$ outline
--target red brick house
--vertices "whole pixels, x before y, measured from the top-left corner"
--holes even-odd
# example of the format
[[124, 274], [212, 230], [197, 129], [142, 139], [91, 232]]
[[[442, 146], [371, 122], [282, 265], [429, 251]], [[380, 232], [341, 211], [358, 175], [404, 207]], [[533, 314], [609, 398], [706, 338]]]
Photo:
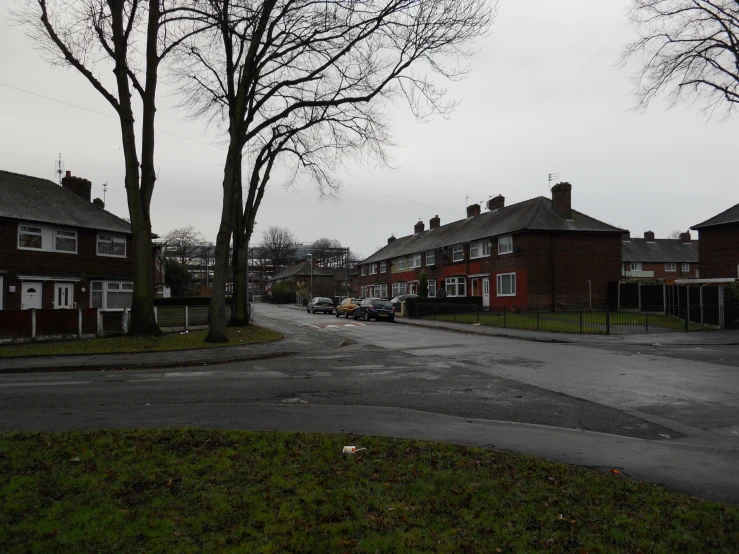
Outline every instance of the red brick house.
[[646, 231], [643, 239], [631, 238], [628, 234], [623, 238], [622, 247], [622, 276], [629, 280], [658, 280], [695, 278], [699, 277], [699, 248], [697, 240], [692, 240], [689, 232], [682, 233], [679, 239], [656, 239], [653, 231]]
[[[100, 199], [91, 202], [91, 182], [68, 173], [60, 186], [51, 181], [0, 170], [0, 309], [12, 310], [29, 309], [99, 308], [109, 310], [130, 307], [133, 289], [133, 248], [130, 223], [106, 211]], [[164, 275], [163, 265], [159, 264], [156, 275], [163, 281]], [[158, 257], [155, 249], [155, 262]]]
[[713, 279], [720, 278], [739, 278], [739, 203], [725, 211], [691, 228], [699, 232], [699, 246], [701, 269], [701, 278]]
[[466, 219], [442, 226], [438, 216], [431, 219], [429, 231], [420, 220], [414, 227], [414, 234], [399, 238], [391, 237], [385, 247], [360, 263], [358, 278], [359, 295], [387, 297], [417, 292], [421, 274], [425, 273], [429, 281], [429, 296], [433, 297], [443, 288], [447, 297], [482, 297], [482, 306], [538, 306], [543, 307], [602, 306], [607, 304], [607, 283], [621, 278], [621, 238], [624, 231], [571, 209], [571, 184], [559, 183], [552, 188], [552, 198], [538, 197], [506, 207], [503, 195], [487, 202], [488, 211], [482, 214], [479, 204], [469, 206]]

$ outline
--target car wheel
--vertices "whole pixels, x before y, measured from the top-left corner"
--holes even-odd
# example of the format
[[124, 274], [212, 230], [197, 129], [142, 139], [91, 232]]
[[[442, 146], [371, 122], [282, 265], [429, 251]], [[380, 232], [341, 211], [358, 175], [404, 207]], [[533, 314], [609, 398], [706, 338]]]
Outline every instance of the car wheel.
[[310, 313], [310, 307], [307, 307], [307, 313]]
[[370, 321], [370, 315], [368, 311], [364, 313], [364, 320], [368, 322]]
[[340, 314], [339, 313], [338, 309], [337, 308], [335, 315], [337, 318], [338, 318]]
[[348, 311], [346, 311], [345, 314], [345, 318], [347, 318], [348, 320], [349, 315]]
[[355, 321], [357, 320], [357, 311], [356, 308], [353, 312], [353, 316], [352, 316]]

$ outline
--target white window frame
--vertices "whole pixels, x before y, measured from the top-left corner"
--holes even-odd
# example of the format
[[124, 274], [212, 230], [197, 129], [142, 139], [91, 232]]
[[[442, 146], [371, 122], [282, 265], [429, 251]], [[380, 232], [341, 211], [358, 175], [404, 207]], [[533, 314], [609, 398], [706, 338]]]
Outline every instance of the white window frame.
[[[74, 254], [78, 253], [78, 243], [79, 243], [77, 231], [61, 229], [54, 229], [53, 237], [54, 239], [54, 251], [58, 252]], [[74, 250], [62, 250], [57, 248], [57, 240], [59, 237], [59, 233], [66, 233], [73, 236], [60, 237], [63, 239], [74, 239]]]
[[643, 267], [642, 262], [630, 262], [630, 271], [642, 271]]
[[[445, 280], [445, 286], [444, 286], [447, 297], [467, 297], [467, 278], [463, 276], [455, 276], [453, 277], [447, 277]], [[462, 286], [464, 290], [464, 294], [459, 294], [459, 287]], [[453, 288], [453, 293], [448, 290], [451, 285]]]
[[386, 273], [387, 271], [387, 263], [386, 261], [382, 261], [381, 263], [380, 261], [380, 272], [382, 273]]
[[[120, 281], [98, 280], [90, 281], [89, 306], [93, 308], [93, 301], [94, 283], [102, 283], [102, 296], [100, 309], [106, 311], [124, 311], [125, 308], [108, 308], [108, 290], [113, 291], [113, 294], [122, 294], [121, 291], [124, 285], [129, 285], [133, 287], [133, 281]], [[119, 289], [112, 288], [110, 285], [117, 285]], [[130, 292], [132, 298], [133, 295], [133, 290], [131, 287]]]
[[435, 264], [435, 252], [434, 250], [430, 250], [426, 252], [426, 266], [431, 266]]
[[507, 235], [498, 237], [498, 255], [502, 255], [509, 254], [513, 252], [513, 239], [512, 235]]
[[363, 298], [367, 297], [366, 296], [367, 288], [366, 286], [362, 286], [360, 289], [360, 296]]
[[[43, 227], [38, 225], [28, 224], [19, 223], [18, 228], [17, 245], [18, 249], [34, 251], [43, 251]], [[37, 236], [41, 238], [41, 247], [37, 248], [26, 246], [21, 246], [20, 238], [21, 234], [33, 236]], [[23, 230], [24, 227], [28, 229], [35, 229], [33, 230]], [[34, 230], [38, 228], [38, 231]]]
[[372, 275], [376, 275], [377, 273], [377, 263], [371, 263], [369, 266], [369, 274]]
[[676, 272], [677, 270], [677, 264], [675, 263], [665, 263], [665, 271], [668, 272]]
[[397, 267], [398, 271], [401, 271], [406, 269], [406, 259], [405, 257], [401, 257], [397, 259]]
[[375, 285], [375, 296], [377, 296], [381, 298], [387, 298], [387, 292], [388, 288], [386, 283], [380, 283], [382, 284]]
[[681, 263], [681, 272], [685, 272], [689, 273], [690, 271], [690, 263], [684, 263]]
[[436, 279], [430, 279], [426, 282], [428, 282], [428, 297], [432, 298], [436, 297]]
[[[470, 243], [470, 259], [475, 259], [490, 256], [490, 241], [486, 239], [484, 240], [477, 241]], [[476, 252], [473, 255], [473, 250]]]
[[[19, 222], [18, 226], [17, 241], [17, 249], [22, 250], [41, 252], [53, 252], [65, 254], [78, 254], [79, 236], [77, 231], [73, 229], [63, 228], [58, 228], [40, 224]], [[56, 249], [56, 240], [58, 232], [67, 233], [74, 236], [75, 246], [75, 251]], [[41, 248], [30, 247], [21, 245], [20, 238], [22, 234], [41, 237]], [[38, 231], [33, 231], [23, 230], [29, 228], [38, 229]], [[62, 238], [70, 239], [73, 237], [70, 236]]]
[[405, 282], [393, 282], [391, 288], [392, 298], [406, 293], [407, 288]]
[[464, 246], [462, 245], [455, 245], [453, 248], [452, 260], [453, 262], [464, 261]]
[[422, 264], [421, 263], [421, 255], [422, 254], [418, 253], [417, 254], [413, 254], [408, 257], [409, 267], [408, 265], [409, 269], [411, 269], [420, 268]]
[[[504, 273], [496, 275], [496, 297], [516, 297], [516, 273], [514, 272], [512, 273]], [[501, 291], [503, 287], [503, 277], [511, 277], [511, 293], [502, 293]]]
[[[120, 235], [104, 233], [99, 233], [96, 238], [96, 256], [106, 257], [125, 258], [127, 257], [127, 240], [125, 235]], [[109, 242], [111, 245], [116, 243], [124, 245], [124, 255], [110, 254], [101, 254], [100, 251], [101, 237], [109, 237], [111, 241], [102, 241], [107, 244]]]

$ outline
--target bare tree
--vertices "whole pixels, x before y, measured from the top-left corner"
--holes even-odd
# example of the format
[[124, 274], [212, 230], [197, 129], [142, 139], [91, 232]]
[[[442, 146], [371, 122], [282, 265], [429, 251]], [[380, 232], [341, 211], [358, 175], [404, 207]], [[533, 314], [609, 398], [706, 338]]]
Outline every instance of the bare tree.
[[199, 253], [200, 246], [206, 243], [205, 237], [199, 232], [195, 230], [194, 226], [191, 225], [170, 230], [165, 236], [169, 257], [177, 260], [180, 264], [185, 265], [189, 264]]
[[637, 76], [637, 91], [640, 108], [646, 108], [652, 99], [662, 93], [666, 94], [672, 104], [687, 96], [703, 103], [704, 108], [710, 112], [720, 109], [728, 115], [739, 101], [739, 0], [632, 0], [631, 20], [637, 26], [639, 38], [627, 46], [622, 55], [622, 65], [637, 57], [641, 68]]
[[346, 249], [341, 244], [341, 242], [335, 239], [322, 238], [315, 241], [311, 246], [311, 253], [316, 265], [323, 266], [336, 265], [337, 260], [340, 264], [345, 259]]
[[[198, 31], [198, 26], [191, 23], [197, 18], [187, 12], [174, 0], [27, 0], [24, 10], [13, 14], [17, 21], [25, 25], [31, 38], [35, 40], [49, 63], [75, 68], [108, 103], [118, 115], [125, 163], [125, 185], [134, 245], [134, 286], [131, 315], [130, 333], [135, 335], [160, 334], [153, 308], [154, 276], [150, 204], [157, 176], [154, 163], [156, 98], [160, 65], [167, 54], [184, 40]], [[141, 143], [137, 144], [135, 126], [136, 114], [140, 114], [141, 128]], [[192, 26], [183, 35], [177, 32], [176, 27], [187, 19]], [[140, 105], [133, 102], [133, 93], [139, 95]], [[110, 83], [105, 77], [110, 71], [114, 76]]]
[[[452, 79], [462, 77], [468, 69], [458, 64], [472, 54], [464, 46], [486, 32], [494, 14], [489, 0], [324, 0], [207, 0], [208, 10], [219, 32], [187, 45], [190, 65], [180, 73], [189, 77], [188, 99], [197, 105], [196, 113], [215, 121], [223, 121], [228, 130], [229, 147], [224, 167], [221, 221], [216, 243], [216, 265], [207, 341], [225, 342], [225, 280], [228, 263], [228, 249], [239, 202], [240, 172], [243, 150], [254, 153], [254, 140], [263, 146], [282, 134], [280, 127], [296, 130], [316, 119], [311, 112], [327, 110], [323, 117], [330, 117], [333, 110], [342, 110], [364, 105], [373, 122], [382, 122], [385, 101], [399, 95], [406, 98], [417, 118], [449, 113], [455, 103], [444, 101], [445, 90], [437, 86], [429, 76], [433, 73]], [[354, 134], [346, 123], [350, 118], [333, 126], [313, 126], [327, 134], [340, 127]], [[262, 180], [251, 177], [248, 191], [256, 198]], [[261, 170], [266, 173], [276, 157], [270, 147]], [[379, 126], [359, 121], [355, 129], [375, 129]], [[298, 140], [306, 135], [298, 131], [293, 137]], [[322, 174], [319, 166], [307, 166]], [[323, 136], [320, 144], [332, 143]], [[361, 133], [355, 142], [363, 142]]]
[[680, 239], [683, 232], [678, 229], [675, 229], [668, 233], [667, 238], [670, 239]]
[[298, 242], [294, 234], [288, 228], [276, 226], [272, 226], [263, 232], [261, 246], [264, 257], [273, 268], [277, 271], [291, 264], [295, 259], [296, 250]]

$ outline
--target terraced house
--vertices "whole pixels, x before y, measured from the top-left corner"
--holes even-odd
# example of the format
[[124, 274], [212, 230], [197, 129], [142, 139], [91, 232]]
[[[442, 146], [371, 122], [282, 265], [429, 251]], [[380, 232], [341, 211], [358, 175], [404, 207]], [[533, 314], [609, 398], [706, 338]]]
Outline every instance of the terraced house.
[[425, 272], [429, 283], [429, 297], [435, 297], [442, 288], [447, 297], [481, 297], [482, 306], [512, 306], [571, 307], [604, 306], [607, 302], [607, 283], [621, 278], [622, 235], [625, 231], [571, 209], [572, 186], [568, 183], [560, 183], [552, 187], [552, 198], [538, 197], [505, 207], [504, 196], [497, 196], [486, 203], [487, 211], [483, 213], [479, 204], [468, 206], [466, 219], [441, 226], [439, 216], [430, 219], [428, 231], [421, 220], [415, 225], [413, 234], [400, 238], [390, 237], [386, 246], [358, 264], [358, 293], [363, 296], [389, 297], [405, 293], [417, 293], [421, 275]]
[[622, 275], [627, 280], [649, 281], [692, 278], [699, 278], [699, 241], [691, 239], [690, 232], [681, 233], [679, 239], [656, 239], [653, 231], [646, 231], [643, 239], [631, 238], [628, 234], [624, 236], [622, 245], [623, 263]]

